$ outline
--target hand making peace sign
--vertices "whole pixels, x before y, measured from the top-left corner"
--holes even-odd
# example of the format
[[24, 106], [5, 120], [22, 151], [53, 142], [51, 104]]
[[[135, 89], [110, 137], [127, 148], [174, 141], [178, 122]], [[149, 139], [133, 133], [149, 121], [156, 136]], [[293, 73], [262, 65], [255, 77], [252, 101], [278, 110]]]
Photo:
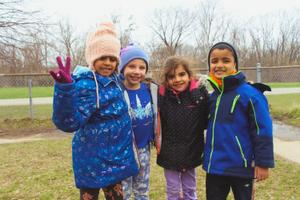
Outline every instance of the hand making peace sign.
[[62, 60], [60, 56], [59, 56], [55, 59], [57, 60], [58, 68], [49, 72], [50, 74], [55, 80], [56, 81], [60, 83], [72, 83], [71, 72], [70, 74], [71, 62], [71, 58], [68, 56], [67, 56], [65, 64], [65, 66], [63, 65]]

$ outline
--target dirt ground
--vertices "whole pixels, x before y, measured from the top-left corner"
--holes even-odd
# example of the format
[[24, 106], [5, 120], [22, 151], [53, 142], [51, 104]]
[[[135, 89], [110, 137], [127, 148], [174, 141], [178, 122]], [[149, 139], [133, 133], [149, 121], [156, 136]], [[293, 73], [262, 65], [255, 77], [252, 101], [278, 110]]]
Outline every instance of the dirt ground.
[[65, 133], [57, 129], [54, 125], [51, 120], [47, 119], [43, 120], [18, 119], [7, 119], [5, 120], [0, 122], [0, 139], [4, 139], [6, 140], [10, 139], [31, 138], [57, 138], [68, 137], [72, 135], [73, 134], [67, 133]]
[[26, 129], [22, 129], [24, 130], [12, 131], [8, 131], [0, 130], [0, 144], [7, 143], [11, 143], [27, 141], [39, 140], [48, 139], [56, 139], [63, 138], [72, 137], [72, 134], [70, 133], [65, 133], [57, 129], [45, 129], [41, 130], [33, 129], [34, 130]]

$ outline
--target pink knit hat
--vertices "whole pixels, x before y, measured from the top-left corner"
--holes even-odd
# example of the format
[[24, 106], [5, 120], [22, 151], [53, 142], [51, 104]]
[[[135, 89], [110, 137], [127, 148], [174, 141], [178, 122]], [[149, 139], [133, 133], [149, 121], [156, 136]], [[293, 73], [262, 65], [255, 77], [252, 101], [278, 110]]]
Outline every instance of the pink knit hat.
[[117, 58], [119, 64], [119, 60], [120, 48], [121, 47], [119, 39], [118, 40], [117, 35], [114, 24], [110, 22], [106, 22], [100, 24], [96, 31], [90, 33], [86, 41], [86, 45], [85, 54], [87, 64], [91, 67], [93, 67], [94, 62], [98, 59], [103, 56], [112, 56], [116, 58]]

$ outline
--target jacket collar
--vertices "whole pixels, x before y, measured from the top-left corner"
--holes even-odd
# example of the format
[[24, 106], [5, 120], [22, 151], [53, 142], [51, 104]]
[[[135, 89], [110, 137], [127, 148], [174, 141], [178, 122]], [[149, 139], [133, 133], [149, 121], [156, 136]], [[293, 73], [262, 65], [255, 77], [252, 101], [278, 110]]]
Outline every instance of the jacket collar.
[[222, 83], [221, 89], [218, 85], [210, 76], [208, 79], [211, 84], [213, 88], [216, 92], [224, 92], [236, 89], [238, 86], [245, 82], [246, 82], [245, 75], [240, 71], [235, 74], [227, 76], [223, 78], [222, 79], [223, 85]]
[[[83, 66], [76, 66], [76, 67], [73, 73], [72, 72], [72, 76], [75, 80], [83, 78], [87, 78], [94, 79], [93, 73], [91, 69], [87, 67]], [[102, 76], [97, 73], [95, 73], [97, 81], [105, 87], [111, 83], [113, 81], [118, 82], [118, 76], [116, 72], [114, 72], [111, 76], [107, 77]]]

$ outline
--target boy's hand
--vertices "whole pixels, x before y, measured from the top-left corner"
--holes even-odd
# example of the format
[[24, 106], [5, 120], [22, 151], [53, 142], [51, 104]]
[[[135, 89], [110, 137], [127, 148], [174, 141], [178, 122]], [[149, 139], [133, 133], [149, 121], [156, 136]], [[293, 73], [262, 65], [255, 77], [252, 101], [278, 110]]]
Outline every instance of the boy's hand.
[[62, 60], [60, 56], [59, 56], [55, 59], [57, 60], [58, 68], [49, 72], [50, 74], [55, 80], [56, 81], [60, 83], [72, 83], [71, 73], [70, 72], [71, 62], [71, 58], [68, 56], [67, 55], [65, 66], [63, 65]]
[[254, 176], [257, 182], [267, 179], [269, 175], [269, 168], [265, 168], [257, 166], [255, 168], [255, 172]]

